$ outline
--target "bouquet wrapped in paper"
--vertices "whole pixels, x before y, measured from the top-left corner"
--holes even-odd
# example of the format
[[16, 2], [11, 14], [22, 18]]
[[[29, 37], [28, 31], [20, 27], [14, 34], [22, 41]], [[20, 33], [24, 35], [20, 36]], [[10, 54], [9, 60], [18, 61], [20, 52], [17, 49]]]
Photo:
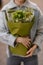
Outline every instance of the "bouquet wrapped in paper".
[[[15, 10], [11, 9], [7, 11], [7, 18], [6, 16], [7, 21], [7, 25], [11, 34], [18, 37], [20, 36], [21, 37], [29, 36], [31, 30], [34, 23], [35, 16], [34, 15], [34, 10], [32, 8], [28, 8], [24, 10]], [[9, 46], [11, 53], [16, 55], [25, 56], [27, 51], [29, 48], [27, 48], [21, 43], [20, 43], [16, 44], [16, 46], [14, 48], [10, 46]]]

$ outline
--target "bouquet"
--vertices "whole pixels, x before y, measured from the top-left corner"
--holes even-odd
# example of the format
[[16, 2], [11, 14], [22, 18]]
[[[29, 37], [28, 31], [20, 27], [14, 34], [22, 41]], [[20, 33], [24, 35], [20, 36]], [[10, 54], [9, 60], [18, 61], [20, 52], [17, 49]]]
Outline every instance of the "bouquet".
[[[7, 25], [11, 34], [14, 36], [15, 36], [19, 37], [17, 36], [23, 37], [31, 35], [30, 34], [30, 32], [34, 23], [35, 16], [34, 15], [34, 10], [31, 8], [27, 8], [24, 10], [19, 9], [21, 10], [15, 10], [11, 9], [7, 11], [7, 17], [8, 21], [7, 19]], [[21, 56], [25, 56], [27, 51], [29, 48], [27, 48], [21, 43], [20, 43], [16, 44], [16, 46], [14, 48], [10, 46], [9, 47], [10, 50], [12, 54], [18, 55]]]

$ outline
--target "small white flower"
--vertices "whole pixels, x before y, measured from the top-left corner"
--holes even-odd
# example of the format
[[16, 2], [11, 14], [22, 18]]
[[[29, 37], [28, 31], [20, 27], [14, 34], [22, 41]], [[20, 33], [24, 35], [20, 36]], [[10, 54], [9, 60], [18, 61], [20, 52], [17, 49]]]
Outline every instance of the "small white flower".
[[16, 19], [16, 22], [18, 22], [18, 19]]

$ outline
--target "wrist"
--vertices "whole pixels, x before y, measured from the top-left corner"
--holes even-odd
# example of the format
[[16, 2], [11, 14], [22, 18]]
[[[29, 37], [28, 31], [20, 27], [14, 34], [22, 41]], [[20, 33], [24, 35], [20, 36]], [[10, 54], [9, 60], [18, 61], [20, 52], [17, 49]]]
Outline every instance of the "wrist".
[[17, 44], [18, 40], [18, 36], [15, 41]]
[[17, 43], [18, 37], [17, 37], [14, 42], [14, 47]]
[[34, 47], [37, 48], [39, 46], [36, 44], [34, 44]]
[[17, 37], [15, 41], [16, 41], [16, 43], [20, 42], [20, 39], [22, 38], [18, 37]]

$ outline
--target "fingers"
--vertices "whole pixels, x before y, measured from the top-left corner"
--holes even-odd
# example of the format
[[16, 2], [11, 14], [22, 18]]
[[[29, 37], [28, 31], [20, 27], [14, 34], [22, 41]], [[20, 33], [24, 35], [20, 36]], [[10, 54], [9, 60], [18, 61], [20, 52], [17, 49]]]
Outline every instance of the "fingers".
[[26, 54], [28, 54], [24, 57], [27, 57], [32, 56], [35, 51], [37, 47], [38, 46], [33, 46], [33, 47], [29, 49], [31, 50], [28, 50]]
[[25, 43], [28, 48], [32, 47], [31, 46], [31, 43], [29, 42], [27, 42]]
[[26, 54], [28, 54], [33, 50], [31, 49], [27, 51]]
[[24, 46], [28, 48], [30, 48], [31, 44], [29, 41], [29, 43], [25, 42]]
[[28, 39], [27, 43], [28, 41], [28, 47], [32, 46], [31, 45], [31, 39]]
[[33, 55], [33, 53], [32, 48], [28, 51], [27, 52], [26, 54], [28, 54], [24, 57], [29, 57]]
[[25, 40], [27, 46], [30, 47], [31, 45], [31, 39], [26, 39], [28, 40]]
[[34, 54], [32, 53], [29, 54], [24, 57], [30, 57]]
[[29, 42], [28, 45], [29, 48], [31, 46], [31, 42]]
[[31, 39], [28, 39], [29, 42], [31, 42]]
[[28, 48], [28, 45], [24, 44], [25, 47]]
[[16, 41], [17, 42], [22, 43], [26, 48], [30, 48], [31, 44], [31, 39], [30, 39], [27, 37], [18, 37]]
[[24, 45], [28, 48], [30, 48], [31, 44], [31, 43], [28, 39], [24, 39], [26, 40], [23, 40]]
[[29, 47], [27, 43], [23, 41], [21, 44], [23, 44], [27, 49]]
[[27, 38], [29, 39], [25, 40], [29, 43], [30, 42], [31, 43], [32, 42], [31, 39]]

